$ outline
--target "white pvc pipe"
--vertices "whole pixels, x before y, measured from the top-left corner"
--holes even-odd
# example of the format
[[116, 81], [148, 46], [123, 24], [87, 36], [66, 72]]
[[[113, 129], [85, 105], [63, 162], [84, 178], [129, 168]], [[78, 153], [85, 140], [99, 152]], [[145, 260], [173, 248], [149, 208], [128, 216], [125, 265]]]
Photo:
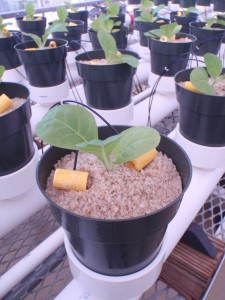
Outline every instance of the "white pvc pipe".
[[61, 245], [63, 244], [63, 233], [62, 228], [60, 228], [56, 231], [44, 241], [40, 244], [33, 250], [29, 253], [21, 260], [3, 275], [0, 278], [0, 299], [5, 295], [17, 284], [44, 260], [52, 253]]

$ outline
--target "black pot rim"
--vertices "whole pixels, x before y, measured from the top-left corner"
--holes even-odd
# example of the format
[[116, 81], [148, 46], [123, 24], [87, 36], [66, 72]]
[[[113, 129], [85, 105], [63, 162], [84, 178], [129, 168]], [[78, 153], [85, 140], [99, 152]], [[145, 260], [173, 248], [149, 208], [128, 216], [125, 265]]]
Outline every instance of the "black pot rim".
[[[103, 54], [102, 58], [105, 58], [104, 51], [101, 49], [97, 49], [99, 50], [94, 50], [88, 51], [81, 53], [76, 56], [75, 57], [75, 61], [76, 63], [80, 63], [82, 64], [81, 60], [79, 60], [79, 57], [85, 54], [87, 55], [87, 59], [85, 60], [92, 60], [88, 58], [88, 55], [92, 55], [90, 54], [95, 53]], [[136, 52], [128, 50], [120, 49], [117, 50], [120, 51], [123, 55], [124, 53], [132, 55], [137, 58], [140, 59], [139, 55]], [[104, 65], [91, 65], [93, 68], [93, 66], [96, 67], [104, 67], [112, 65], [112, 66], [118, 65], [116, 64], [108, 64]], [[119, 65], [125, 64], [127, 63], [122, 63]], [[87, 63], [86, 65], [88, 65]]]
[[0, 83], [0, 87], [2, 85], [7, 85], [5, 86], [9, 85], [13, 87], [11, 88], [16, 87], [20, 87], [24, 89], [27, 93], [27, 95], [26, 99], [24, 99], [25, 101], [15, 109], [12, 111], [1, 116], [0, 117], [1, 118], [8, 118], [6, 117], [10, 114], [12, 114], [16, 111], [27, 102], [30, 101], [29, 98], [30, 94], [29, 89], [24, 85], [19, 83], [9, 82], [5, 82], [5, 81]]
[[[181, 73], [184, 73], [190, 71], [190, 72], [194, 69], [196, 68], [187, 68], [189, 69], [185, 69], [180, 71], [176, 73], [174, 77], [175, 83], [175, 84], [180, 86], [178, 81], [177, 78]], [[225, 101], [224, 98], [224, 96], [214, 95], [201, 94], [206, 98], [209, 98], [214, 97], [215, 99], [215, 101]], [[192, 94], [197, 94], [196, 92], [186, 89], [185, 88], [181, 86], [184, 89]], [[225, 73], [225, 68], [223, 70], [224, 72], [222, 73]], [[190, 78], [189, 79], [190, 81]]]
[[[52, 146], [47, 149], [42, 156], [39, 161], [37, 165], [36, 172], [36, 181], [39, 188], [44, 197], [48, 199], [53, 205], [57, 207], [61, 210], [72, 216], [75, 216], [85, 220], [96, 221], [94, 222], [105, 223], [126, 222], [140, 219], [147, 218], [154, 215], [159, 213], [167, 208], [171, 206], [176, 202], [179, 197], [183, 197], [183, 196], [187, 189], [191, 181], [192, 175], [192, 171], [191, 162], [188, 156], [181, 146], [176, 142], [168, 137], [161, 134], [161, 138], [163, 138], [173, 142], [183, 153], [189, 163], [189, 168], [190, 176], [185, 188], [182, 187], [182, 192], [172, 201], [168, 204], [157, 210], [153, 212], [148, 214], [130, 218], [122, 219], [102, 219], [90, 217], [82, 216], [65, 209], [61, 206], [59, 205], [48, 197], [45, 192], [42, 188], [40, 184], [38, 176], [38, 172], [41, 162], [41, 161], [45, 155], [49, 150], [50, 152], [52, 148], [58, 148], [53, 146]], [[67, 150], [72, 152], [74, 150]]]
[[180, 32], [176, 34], [176, 37], [184, 37], [184, 38], [186, 37], [191, 39], [191, 41], [178, 43], [171, 41], [169, 41], [163, 42], [158, 39], [153, 39], [155, 38], [148, 37], [150, 40], [165, 44], [165, 43], [172, 44], [185, 44], [192, 43], [196, 41], [197, 41], [197, 39], [194, 35]]
[[[20, 48], [22, 46], [29, 43], [29, 44], [33, 44], [34, 42], [36, 45], [35, 41], [31, 40], [29, 41], [27, 41], [19, 43], [14, 46], [14, 48], [22, 51], [27, 51], [27, 50]], [[48, 41], [55, 41], [56, 43], [57, 44], [57, 41], [63, 42], [63, 44], [58, 46], [58, 44], [57, 47], [62, 47], [66, 46], [67, 48], [68, 44], [68, 41], [63, 39], [58, 39], [50, 38], [52, 39], [47, 39], [46, 43], [48, 43]], [[42, 51], [56, 49], [54, 48], [38, 49], [37, 47], [37, 50], [32, 50], [35, 51], [40, 51], [40, 50]]]
[[[203, 22], [199, 22], [193, 21], [195, 22], [191, 22], [189, 23], [190, 27], [198, 28], [199, 29], [211, 31], [213, 29], [209, 28], [201, 28], [207, 23]], [[220, 26], [222, 27], [218, 29], [218, 28], [214, 28], [213, 31], [221, 31], [225, 30], [225, 25], [217, 24], [215, 24], [215, 26], [218, 25], [219, 28]], [[199, 23], [199, 27], [198, 25]]]

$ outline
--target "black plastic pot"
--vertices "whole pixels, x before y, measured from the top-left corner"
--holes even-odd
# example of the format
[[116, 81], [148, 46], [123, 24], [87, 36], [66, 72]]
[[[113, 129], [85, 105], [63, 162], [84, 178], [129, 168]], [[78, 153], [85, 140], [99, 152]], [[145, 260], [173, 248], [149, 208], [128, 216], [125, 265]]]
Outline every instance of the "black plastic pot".
[[210, 6], [211, 4], [211, 0], [197, 0], [197, 3], [196, 4], [200, 6]]
[[149, 44], [151, 52], [151, 72], [157, 75], [161, 75], [165, 68], [168, 68], [168, 71], [162, 76], [170, 77], [175, 75], [179, 71], [186, 68], [188, 62], [189, 56], [193, 49], [193, 43], [197, 40], [194, 36], [187, 34], [179, 33], [175, 35], [177, 39], [186, 37], [192, 40], [189, 42], [177, 42], [179, 43], [171, 42], [162, 42], [159, 40], [149, 39]]
[[[197, 40], [195, 44], [195, 46], [199, 47], [199, 49], [196, 49], [195, 53], [199, 56], [202, 56], [207, 53], [212, 53], [216, 55], [217, 55], [220, 49], [224, 34], [225, 34], [225, 26], [224, 26], [220, 24], [214, 24], [212, 27], [216, 29], [204, 29], [202, 28], [206, 25], [205, 24], [204, 22], [194, 22], [190, 23], [190, 33], [195, 36], [196, 36]], [[217, 28], [221, 28], [222, 29], [217, 29]]]
[[[162, 18], [158, 18], [155, 22], [149, 23], [151, 22], [145, 22], [139, 21], [135, 23], [137, 23], [137, 27], [139, 31], [140, 39], [140, 45], [144, 47], [149, 47], [148, 40], [148, 38], [143, 34], [151, 30], [155, 29], [159, 29], [161, 25], [167, 24], [169, 23], [169, 19]], [[163, 23], [158, 21], [164, 21]]]
[[171, 0], [171, 3], [176, 4], [180, 4], [180, 0]]
[[[166, 137], [162, 136], [158, 150], [164, 153], [173, 160], [181, 177], [183, 188], [183, 192], [167, 206], [151, 214], [134, 218], [119, 220], [106, 220], [83, 217], [72, 213], [64, 209], [47, 197], [44, 191], [46, 186], [47, 179], [55, 163], [63, 156], [71, 151], [63, 149], [52, 147], [43, 155], [37, 168], [37, 182], [40, 189], [47, 199], [51, 210], [55, 218], [64, 229], [66, 233], [75, 255], [87, 268], [99, 273], [112, 276], [120, 276], [130, 274], [138, 271], [147, 266], [155, 257], [159, 251], [168, 224], [176, 214], [184, 193], [190, 183], [191, 175], [191, 165], [189, 160], [183, 150], [173, 141]], [[100, 138], [104, 139], [112, 135], [111, 129], [103, 127], [99, 129]], [[128, 127], [116, 126], [120, 132]]]
[[190, 28], [189, 24], [192, 22], [196, 21], [198, 17], [198, 14], [196, 13], [188, 13], [188, 15], [186, 16], [179, 16], [177, 15], [178, 11], [174, 11], [170, 13], [170, 18], [171, 22], [177, 22], [177, 24], [182, 25], [181, 33], [186, 33], [188, 34], [190, 30]]
[[214, 5], [214, 11], [223, 12], [225, 12], [225, 0], [213, 0], [214, 2], [213, 1]]
[[[94, 50], [96, 51], [91, 51], [80, 54], [75, 57], [78, 72], [79, 76], [83, 79], [83, 85], [86, 98], [87, 104], [92, 107], [98, 109], [106, 110], [117, 109], [127, 106], [131, 101], [131, 94], [133, 81], [133, 77], [136, 72], [136, 69], [125, 63], [120, 64], [100, 65], [93, 65], [81, 62], [86, 60], [97, 59], [105, 58], [103, 50]], [[121, 50], [121, 53], [128, 54], [138, 57], [138, 55], [134, 52], [125, 50]]]
[[8, 70], [13, 69], [19, 67], [21, 64], [16, 51], [14, 48], [15, 45], [21, 42], [21, 35], [19, 31], [10, 31], [11, 35], [10, 37], [0, 38], [0, 65], [3, 65], [7, 71]]
[[81, 38], [82, 34], [84, 31], [84, 22], [79, 20], [74, 20], [68, 19], [68, 22], [72, 22], [76, 23], [76, 26], [67, 26], [67, 28], [68, 32], [56, 32], [52, 33], [52, 37], [55, 39], [62, 39], [67, 41], [68, 43], [68, 51], [76, 51], [80, 49], [81, 47]]
[[[67, 53], [67, 40], [61, 40], [53, 39], [57, 43], [57, 48], [48, 48], [40, 50], [23, 50], [27, 48], [37, 47], [34, 41], [23, 42], [15, 46], [18, 55], [20, 60], [24, 66], [29, 84], [36, 87], [46, 87], [55, 86], [65, 82], [66, 76], [66, 71], [65, 60]], [[48, 39], [46, 44], [47, 46], [52, 39], [50, 39]]]
[[[42, 20], [26, 21], [23, 20], [23, 17], [15, 17], [17, 25], [21, 32], [30, 33], [38, 35], [40, 37], [44, 34], [46, 26], [46, 18], [42, 16]], [[23, 35], [22, 36], [22, 41], [30, 41], [31, 39], [30, 37]], [[37, 18], [39, 17], [35, 17], [35, 19]]]
[[[117, 48], [120, 49], [126, 49], [127, 45], [128, 28], [124, 27], [120, 27], [122, 28], [118, 31], [114, 32], [111, 33], [114, 38], [116, 42]], [[91, 29], [89, 29], [88, 32], [90, 40], [92, 44], [93, 50], [102, 49], [102, 48], [98, 40], [97, 33], [97, 32]]]
[[157, 6], [162, 4], [166, 6], [168, 5], [168, 0], [153, 0], [154, 5], [156, 5]]
[[128, 0], [128, 4], [131, 5], [137, 5], [141, 4], [141, 0]]
[[2, 82], [0, 85], [0, 95], [5, 94], [12, 99], [16, 97], [20, 98], [25, 99], [24, 103], [16, 109], [4, 115], [0, 116], [0, 145], [1, 143], [0, 152], [0, 176], [4, 176], [12, 173], [20, 169], [26, 165], [30, 161], [34, 154], [34, 150], [31, 127], [30, 125], [31, 111], [30, 103], [29, 98], [29, 90], [24, 86], [20, 84], [7, 82]]
[[180, 0], [180, 6], [183, 8], [195, 7], [196, 3], [197, 0]]
[[88, 25], [88, 17], [89, 13], [88, 10], [80, 10], [82, 11], [73, 12], [69, 12], [68, 14], [68, 18], [72, 20], [79, 20], [84, 22], [83, 32], [81, 33], [87, 33]]
[[182, 87], [179, 83], [181, 82], [190, 81], [190, 74], [193, 69], [181, 70], [175, 77], [176, 89], [176, 96], [179, 103], [179, 112], [180, 116], [179, 119], [180, 131], [183, 136], [192, 142], [196, 143], [201, 145], [208, 146], [218, 147], [225, 146], [225, 137], [224, 133], [225, 123], [225, 105], [224, 96], [215, 96], [205, 95], [200, 93], [196, 93], [188, 90]]

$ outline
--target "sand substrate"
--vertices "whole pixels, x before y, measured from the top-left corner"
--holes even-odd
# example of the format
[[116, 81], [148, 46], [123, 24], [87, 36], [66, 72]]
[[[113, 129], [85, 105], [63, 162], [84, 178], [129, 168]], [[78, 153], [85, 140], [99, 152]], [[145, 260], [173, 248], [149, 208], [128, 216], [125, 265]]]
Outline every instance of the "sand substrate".
[[[55, 189], [52, 184], [54, 173], [54, 169], [51, 173], [48, 179], [46, 190], [47, 196], [65, 209], [77, 214], [90, 217], [104, 219], [122, 219], [144, 215], [156, 211], [174, 200], [182, 191], [182, 185], [180, 177], [171, 159], [159, 152], [153, 162], [140, 172], [130, 168], [126, 164], [115, 166], [114, 172], [107, 172], [102, 164], [94, 155], [79, 153], [78, 158], [77, 170], [80, 170], [89, 172], [88, 185], [88, 189], [83, 192], [70, 191]], [[73, 169], [75, 153], [70, 153], [63, 158], [53, 167], [58, 168]]]

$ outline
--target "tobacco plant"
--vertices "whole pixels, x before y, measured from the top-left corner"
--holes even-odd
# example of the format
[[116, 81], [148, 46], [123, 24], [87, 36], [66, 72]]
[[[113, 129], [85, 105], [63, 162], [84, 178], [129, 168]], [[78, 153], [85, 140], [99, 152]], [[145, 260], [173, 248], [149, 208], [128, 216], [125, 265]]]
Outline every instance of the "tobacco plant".
[[141, 15], [137, 17], [136, 16], [135, 21], [150, 22], [151, 23], [156, 21], [157, 19], [157, 13], [165, 7], [165, 5], [161, 5], [163, 4], [160, 5], [156, 7], [151, 11], [144, 11], [140, 14]]
[[215, 16], [216, 17], [206, 18], [204, 19], [205, 23], [205, 26], [202, 28], [207, 29], [213, 28], [212, 27], [213, 25], [218, 24], [225, 26], [225, 22], [224, 20], [220, 20]]
[[0, 31], [3, 35], [8, 36], [10, 35], [9, 31], [5, 29], [7, 25], [11, 25], [12, 23], [11, 22], [3, 23], [3, 19], [1, 15], [0, 17]]
[[222, 74], [223, 67], [221, 59], [215, 55], [210, 53], [208, 53], [204, 55], [205, 68], [201, 67], [196, 68], [191, 72], [190, 76], [190, 80], [193, 86], [197, 88], [201, 93], [209, 95], [214, 95], [215, 93], [215, 85], [219, 83], [221, 80], [225, 79], [225, 74]]
[[165, 42], [167, 41], [171, 41], [175, 40], [176, 33], [177, 33], [181, 30], [182, 26], [183, 25], [178, 25], [176, 22], [168, 24], [162, 25], [161, 25], [159, 29], [155, 29], [145, 33], [144, 35], [151, 38], [156, 39], [160, 39], [160, 40]]
[[137, 67], [138, 63], [138, 59], [133, 56], [127, 54], [123, 54], [118, 51], [115, 40], [111, 33], [113, 31], [113, 27], [118, 24], [117, 23], [113, 23], [113, 20], [109, 19], [105, 19], [99, 18], [92, 22], [91, 28], [95, 31], [97, 31], [97, 36], [100, 44], [105, 54], [106, 61], [109, 63], [126, 63], [132, 66], [133, 67]]
[[75, 105], [60, 105], [49, 110], [47, 113], [37, 125], [36, 130], [37, 135], [44, 141], [54, 146], [93, 154], [102, 162], [108, 171], [112, 171], [115, 165], [124, 163], [137, 158], [158, 146], [160, 139], [160, 135], [155, 129], [148, 127], [141, 126], [129, 128], [121, 133], [110, 137], [104, 140], [98, 140], [98, 129], [95, 119], [92, 114], [82, 107]]
[[28, 2], [27, 3], [25, 7], [26, 15], [26, 20], [28, 21], [32, 21], [34, 20], [34, 16], [35, 12], [34, 3], [30, 1]]

